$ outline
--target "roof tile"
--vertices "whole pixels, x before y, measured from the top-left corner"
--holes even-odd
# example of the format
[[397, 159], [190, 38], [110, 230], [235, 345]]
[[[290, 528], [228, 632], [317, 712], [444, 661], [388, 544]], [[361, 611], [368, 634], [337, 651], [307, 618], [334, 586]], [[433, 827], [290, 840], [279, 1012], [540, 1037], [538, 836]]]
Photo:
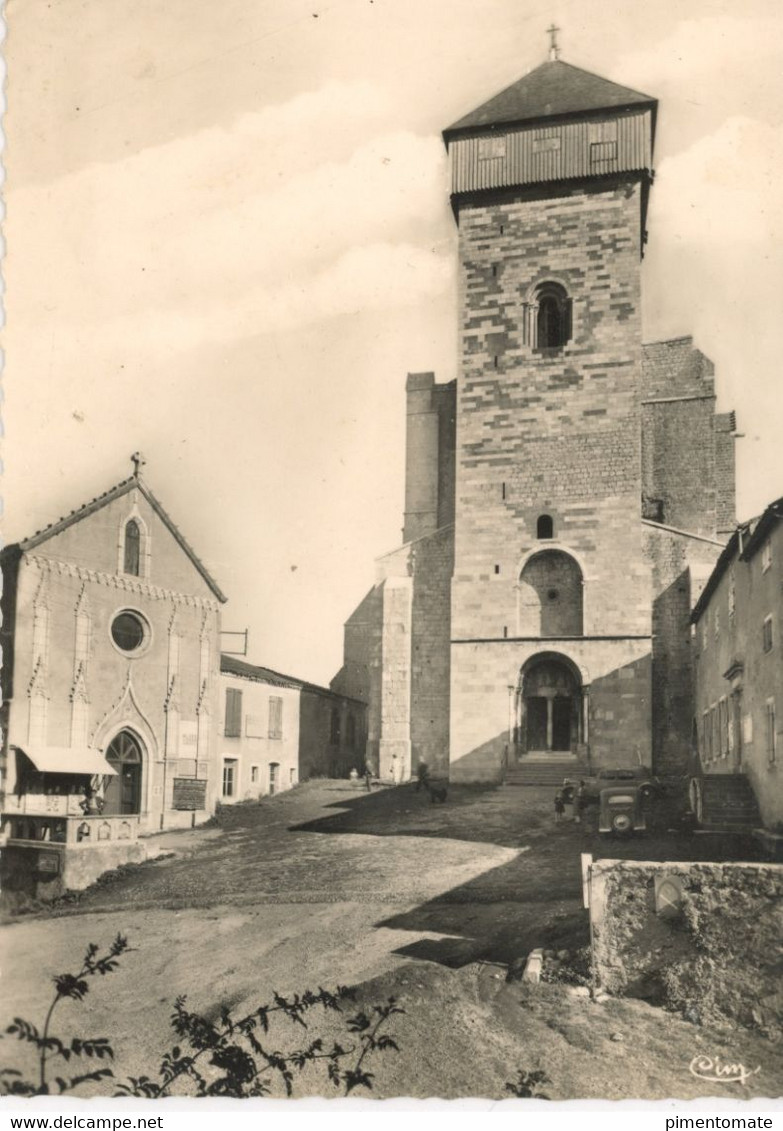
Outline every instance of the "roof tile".
[[656, 100], [650, 96], [620, 85], [559, 60], [552, 60], [542, 64], [443, 131], [445, 137], [464, 131], [599, 110], [613, 109], [641, 104], [656, 105]]

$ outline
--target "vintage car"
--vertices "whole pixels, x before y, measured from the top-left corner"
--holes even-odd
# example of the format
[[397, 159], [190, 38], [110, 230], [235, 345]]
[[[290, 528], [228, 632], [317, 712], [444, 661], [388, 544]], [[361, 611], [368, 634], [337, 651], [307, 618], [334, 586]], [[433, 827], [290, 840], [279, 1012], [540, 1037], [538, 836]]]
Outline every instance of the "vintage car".
[[641, 790], [636, 784], [616, 785], [602, 789], [599, 796], [599, 817], [598, 832], [620, 835], [629, 835], [636, 831], [642, 831], [646, 829], [645, 817], [642, 802]]
[[561, 793], [566, 804], [572, 803], [580, 782], [584, 782], [583, 805], [597, 804], [602, 790], [614, 785], [622, 786], [626, 783], [639, 790], [643, 801], [662, 794], [663, 788], [657, 778], [644, 766], [627, 768], [603, 768], [596, 773], [580, 778], [565, 777]]

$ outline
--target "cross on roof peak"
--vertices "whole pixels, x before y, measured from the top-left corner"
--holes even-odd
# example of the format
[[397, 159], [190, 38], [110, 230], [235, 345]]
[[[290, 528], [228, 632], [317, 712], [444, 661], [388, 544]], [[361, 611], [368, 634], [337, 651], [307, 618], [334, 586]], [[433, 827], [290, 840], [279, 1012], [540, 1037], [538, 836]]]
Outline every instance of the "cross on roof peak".
[[557, 40], [557, 34], [561, 29], [554, 24], [554, 21], [551, 26], [547, 29], [547, 33], [550, 37], [549, 60], [554, 61], [559, 58], [560, 50]]
[[136, 451], [130, 457], [135, 469], [133, 473], [134, 478], [139, 478], [141, 469], [147, 463], [143, 455], [140, 451]]

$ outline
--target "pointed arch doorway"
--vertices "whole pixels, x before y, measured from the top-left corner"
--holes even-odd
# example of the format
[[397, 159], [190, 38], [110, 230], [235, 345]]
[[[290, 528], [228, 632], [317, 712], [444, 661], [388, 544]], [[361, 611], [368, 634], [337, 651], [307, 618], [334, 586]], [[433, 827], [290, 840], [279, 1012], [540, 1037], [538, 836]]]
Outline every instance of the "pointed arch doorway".
[[515, 745], [518, 758], [577, 757], [585, 740], [585, 693], [579, 672], [575, 665], [565, 657], [551, 652], [532, 657], [521, 667], [516, 693], [516, 714]]
[[109, 778], [105, 790], [104, 814], [117, 815], [137, 814], [141, 813], [142, 781], [144, 762], [142, 743], [136, 734], [128, 729], [122, 729], [111, 741], [105, 755], [107, 761], [116, 771], [116, 775]]

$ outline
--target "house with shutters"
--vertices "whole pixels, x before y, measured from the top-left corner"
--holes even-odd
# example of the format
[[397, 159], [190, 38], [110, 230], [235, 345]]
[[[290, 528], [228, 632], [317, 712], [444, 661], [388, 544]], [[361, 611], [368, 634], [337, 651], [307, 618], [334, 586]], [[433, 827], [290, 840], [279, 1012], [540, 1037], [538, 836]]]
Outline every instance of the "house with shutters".
[[275, 794], [293, 787], [298, 781], [318, 777], [347, 777], [352, 769], [363, 770], [366, 729], [366, 704], [359, 700], [223, 653], [220, 663], [220, 697], [222, 708], [218, 734], [220, 785], [219, 799], [224, 805]]
[[84, 886], [106, 869], [145, 855], [138, 838], [148, 833], [190, 825], [211, 815], [220, 792], [216, 739], [219, 704], [220, 611], [226, 596], [142, 478], [138, 458], [134, 474], [58, 521], [2, 551], [3, 590], [2, 669], [4, 887], [42, 896]]
[[[783, 834], [783, 571], [783, 497], [770, 504], [761, 516], [740, 525], [727, 543], [696, 604], [692, 616], [695, 665], [695, 705], [694, 732], [696, 752], [693, 787], [693, 805], [701, 825], [721, 829], [764, 827], [773, 833]], [[778, 854], [783, 838], [778, 835]]]

